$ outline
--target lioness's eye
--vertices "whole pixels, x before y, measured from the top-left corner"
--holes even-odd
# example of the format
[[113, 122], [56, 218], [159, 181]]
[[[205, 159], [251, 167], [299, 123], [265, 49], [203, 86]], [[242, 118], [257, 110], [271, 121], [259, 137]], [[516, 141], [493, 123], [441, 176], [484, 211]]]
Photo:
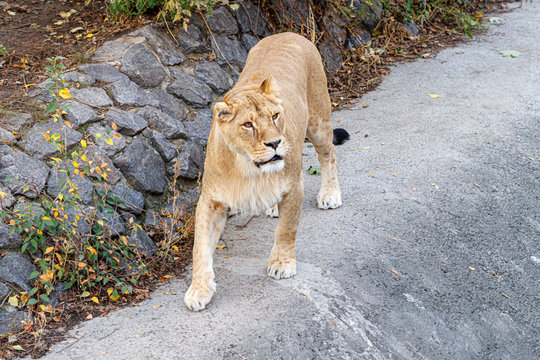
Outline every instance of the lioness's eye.
[[272, 115], [272, 119], [275, 120], [278, 118], [279, 114], [280, 113], [275, 113], [277, 114]]
[[252, 123], [250, 122], [246, 122], [241, 125], [247, 128], [251, 128], [252, 127]]

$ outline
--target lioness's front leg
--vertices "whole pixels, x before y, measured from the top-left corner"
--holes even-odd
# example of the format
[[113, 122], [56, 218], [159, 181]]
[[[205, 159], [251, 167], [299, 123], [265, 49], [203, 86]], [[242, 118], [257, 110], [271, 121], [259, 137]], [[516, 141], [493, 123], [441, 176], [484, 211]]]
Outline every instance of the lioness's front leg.
[[300, 179], [290, 191], [284, 195], [278, 206], [279, 212], [279, 220], [275, 235], [275, 242], [270, 255], [268, 263], [267, 272], [268, 276], [278, 279], [293, 277], [296, 273], [296, 264], [295, 249], [296, 235], [300, 217], [303, 198], [303, 179]]
[[184, 302], [188, 309], [195, 311], [203, 310], [210, 301], [216, 289], [216, 285], [214, 281], [213, 260], [213, 255], [216, 245], [219, 240], [226, 222], [226, 208], [221, 204], [208, 199], [203, 195], [200, 199], [197, 206], [196, 213], [195, 238], [193, 252], [193, 272], [192, 283], [185, 295]]

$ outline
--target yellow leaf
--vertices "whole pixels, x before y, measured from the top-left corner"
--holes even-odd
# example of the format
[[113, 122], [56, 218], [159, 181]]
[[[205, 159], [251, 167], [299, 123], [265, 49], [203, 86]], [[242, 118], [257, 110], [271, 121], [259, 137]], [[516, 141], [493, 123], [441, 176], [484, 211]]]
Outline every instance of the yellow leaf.
[[107, 137], [104, 139], [107, 144], [111, 146], [113, 146], [113, 144], [114, 144], [112, 139], [108, 137]]
[[224, 244], [220, 245], [216, 245], [216, 248], [220, 250], [222, 250], [227, 246]]
[[60, 254], [58, 252], [56, 253], [55, 254], [61, 264], [63, 261], [63, 260]]
[[87, 145], [87, 143], [83, 138], [80, 143], [82, 144], [80, 145], [84, 148], [82, 149], [85, 149]]
[[49, 247], [45, 250], [44, 255], [48, 254], [49, 253], [54, 250], [54, 247], [50, 246], [52, 247]]
[[72, 98], [72, 95], [70, 93], [68, 89], [64, 88], [64, 89], [59, 90], [58, 94], [64, 99], [68, 99]]
[[77, 161], [72, 161], [73, 166], [76, 168], [80, 167], [79, 166], [79, 163], [75, 162]]
[[58, 163], [60, 163], [63, 161], [61, 159], [53, 157], [50, 157], [50, 159], [51, 159]]
[[7, 194], [1, 191], [0, 192], [0, 197], [4, 198], [8, 195]]
[[58, 197], [58, 198], [61, 202], [63, 199], [63, 194], [59, 194]]
[[13, 345], [13, 349], [16, 350], [20, 351], [24, 351], [24, 350], [21, 345]]
[[160, 308], [164, 305], [155, 305], [157, 306], [153, 306], [153, 309]]
[[97, 255], [97, 251], [91, 246], [88, 246], [87, 249], [92, 253], [90, 254]]
[[479, 18], [481, 18], [485, 16], [481, 13], [477, 13], [473, 16]]
[[45, 216], [44, 217], [43, 215], [42, 220], [51, 220], [49, 217]]
[[90, 38], [94, 36], [94, 34], [90, 33], [86, 35], [86, 38]]
[[429, 97], [434, 98], [441, 98], [441, 96], [436, 94], [428, 94]]
[[56, 26], [61, 25], [65, 22], [62, 20], [60, 20], [54, 23], [52, 24], [54, 25], [58, 25]]
[[92, 301], [98, 304], [99, 304], [99, 302], [98, 298], [94, 296], [94, 297], [91, 298]]
[[16, 296], [13, 296], [9, 297], [8, 301], [10, 305], [14, 307], [18, 307], [19, 302], [18, 301], [18, 297]]

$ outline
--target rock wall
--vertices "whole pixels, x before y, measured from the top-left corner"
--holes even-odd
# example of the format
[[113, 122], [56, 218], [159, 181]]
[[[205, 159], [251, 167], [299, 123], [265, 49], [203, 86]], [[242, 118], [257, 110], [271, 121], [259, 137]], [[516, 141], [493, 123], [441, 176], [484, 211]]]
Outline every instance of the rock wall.
[[[370, 37], [367, 29], [373, 28], [380, 17], [380, 2], [374, 1], [367, 16], [350, 31], [351, 24], [326, 2], [322, 24], [310, 23], [312, 1], [271, 0], [266, 11], [245, 0], [235, 11], [223, 5], [204, 19], [195, 14], [186, 29], [175, 29], [173, 39], [167, 31], [156, 25], [147, 25], [127, 35], [105, 43], [94, 52], [89, 63], [80, 65], [77, 71], [62, 74], [74, 99], [64, 101], [61, 105], [72, 128], [64, 126], [61, 134], [68, 149], [76, 149], [96, 163], [106, 163], [110, 171], [105, 183], [96, 181], [95, 177], [74, 178], [85, 212], [92, 208], [98, 196], [97, 190], [107, 185], [130, 209], [107, 220], [119, 235], [127, 233], [124, 221], [131, 219], [147, 227], [157, 224], [154, 216], [142, 210], [160, 211], [163, 206], [169, 210], [167, 185], [175, 171], [173, 166], [180, 160], [179, 176], [186, 194], [182, 197], [180, 206], [190, 207], [196, 200], [195, 180], [202, 174], [204, 165], [204, 146], [208, 137], [212, 117], [211, 106], [234, 84], [251, 48], [262, 38], [281, 28], [308, 34], [313, 30], [324, 36], [318, 45], [328, 71], [336, 71], [342, 64], [342, 49], [356, 46]], [[40, 214], [39, 193], [57, 196], [63, 188], [59, 185], [65, 175], [46, 164], [57, 150], [47, 142], [42, 134], [58, 132], [58, 124], [49, 120], [38, 122], [32, 114], [6, 111], [0, 113], [0, 191], [5, 195], [0, 197], [0, 204], [3, 209], [15, 209]], [[0, 223], [0, 252], [7, 253], [0, 262], [0, 303], [11, 291], [29, 290], [28, 275], [35, 267], [29, 257], [17, 252], [21, 245], [21, 237], [7, 225]], [[43, 108], [52, 100], [46, 88], [48, 79], [30, 93], [29, 99]], [[155, 252], [155, 246], [144, 232], [130, 236], [147, 253]], [[106, 130], [114, 123], [116, 129], [111, 132], [112, 144], [103, 141]], [[21, 313], [0, 313], [2, 319], [19, 319]], [[16, 329], [17, 321], [12, 321], [15, 327], [0, 327], [0, 332]], [[354, 5], [363, 10], [366, 5], [355, 0]], [[89, 144], [84, 150], [80, 148], [81, 138]], [[273, 26], [266, 19], [273, 19]]]

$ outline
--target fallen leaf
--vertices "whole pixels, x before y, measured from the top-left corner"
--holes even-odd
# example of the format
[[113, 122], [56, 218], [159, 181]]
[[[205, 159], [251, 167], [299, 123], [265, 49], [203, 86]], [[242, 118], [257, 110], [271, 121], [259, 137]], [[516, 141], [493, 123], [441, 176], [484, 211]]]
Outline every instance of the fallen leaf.
[[68, 99], [72, 98], [72, 96], [69, 91], [68, 89], [64, 88], [65, 89], [61, 89], [58, 93], [63, 99]]
[[488, 17], [488, 21], [491, 23], [499, 23], [503, 20], [499, 17], [490, 17], [489, 19]]
[[13, 345], [13, 349], [16, 350], [20, 351], [24, 351], [24, 350], [21, 345]]
[[468, 266], [469, 269], [473, 271], [477, 269], [476, 268], [471, 266]]
[[70, 33], [75, 33], [80, 31], [84, 31], [86, 29], [83, 27], [74, 27], [76, 28], [72, 28], [70, 31]]
[[528, 159], [532, 161], [536, 160], [535, 159], [535, 158], [529, 156]]
[[398, 238], [394, 237], [393, 237], [390, 239], [397, 241], [398, 241]]
[[67, 12], [63, 11], [62, 11], [58, 14], [63, 18], [67, 19], [68, 18], [72, 15], [76, 13], [77, 13], [77, 11], [73, 9], [71, 9], [71, 10]]
[[58, 25], [56, 26], [64, 24], [64, 21], [63, 20], [59, 20], [59, 21], [53, 23], [53, 25]]
[[93, 319], [93, 315], [92, 314], [88, 314], [86, 318], [88, 320], [89, 320]]
[[441, 96], [436, 94], [429, 94], [427, 95], [431, 98], [441, 98]]
[[370, 105], [367, 103], [366, 103], [362, 105], [362, 108], [366, 108]]
[[309, 175], [321, 175], [320, 168], [316, 166], [310, 166], [307, 171]]
[[338, 229], [342, 229], [342, 227], [337, 226], [333, 225], [333, 228]]
[[433, 183], [431, 183], [430, 186], [432, 186], [436, 188], [437, 189], [439, 189], [439, 186], [437, 184]]
[[165, 275], [160, 278], [160, 282], [164, 282], [166, 279], [173, 278], [173, 275]]
[[432, 57], [431, 53], [425, 53], [420, 56], [422, 58], [430, 58]]
[[139, 333], [138, 334], [137, 332], [136, 337], [138, 340], [141, 336], [141, 334]]
[[371, 148], [368, 146], [364, 147], [363, 146], [363, 150], [368, 150]]
[[510, 298], [509, 295], [508, 295], [503, 292], [500, 294], [506, 298]]
[[216, 249], [222, 250], [227, 246], [224, 244], [220, 244], [222, 245], [216, 245]]
[[501, 51], [501, 54], [505, 57], [509, 57], [516, 58], [520, 56], [521, 56], [521, 52], [520, 52], [516, 50], [508, 50], [506, 51]]
[[395, 274], [397, 276], [399, 276], [399, 273], [397, 271], [393, 270], [390, 271]]
[[485, 16], [481, 13], [476, 13], [475, 15], [474, 13], [474, 17], [479, 18], [481, 18]]
[[306, 296], [310, 294], [310, 291], [306, 291], [301, 294], [304, 296]]
[[163, 305], [157, 305], [155, 306], [151, 307], [154, 309], [155, 309], [163, 307]]
[[373, 177], [373, 173], [369, 173], [368, 176], [369, 177]]
[[106, 352], [99, 352], [101, 353], [96, 353], [96, 355], [104, 355], [108, 353]]

